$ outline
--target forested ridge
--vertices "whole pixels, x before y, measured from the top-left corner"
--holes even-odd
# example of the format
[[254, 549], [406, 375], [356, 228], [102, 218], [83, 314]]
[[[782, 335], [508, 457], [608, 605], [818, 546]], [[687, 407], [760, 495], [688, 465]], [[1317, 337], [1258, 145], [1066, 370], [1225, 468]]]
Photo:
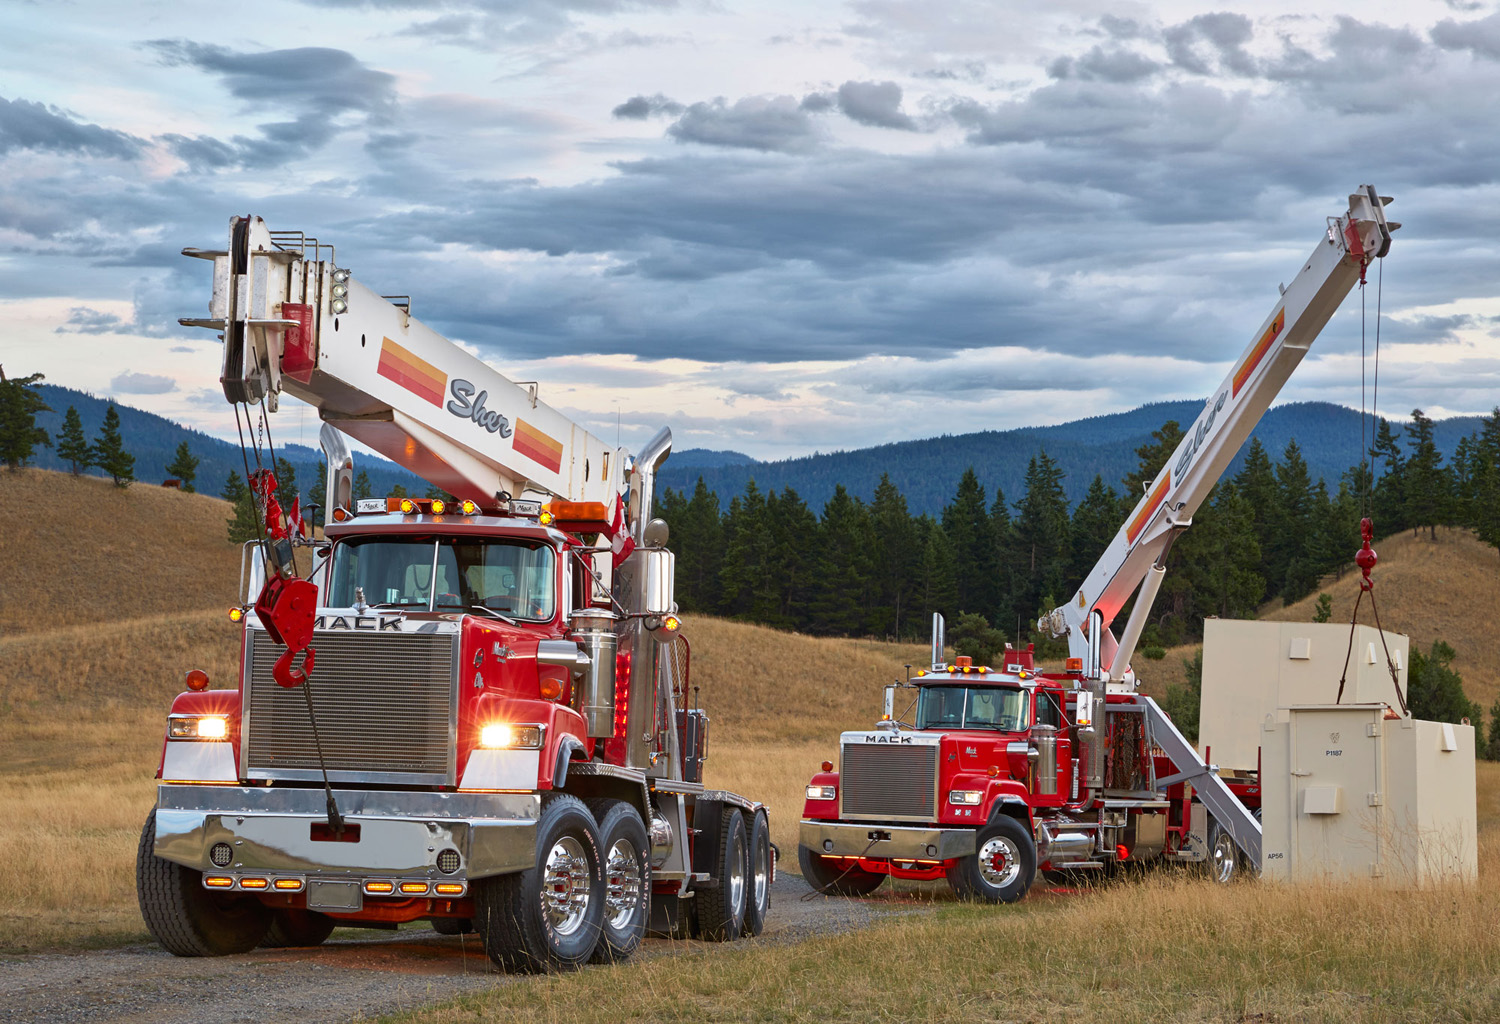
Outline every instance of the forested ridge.
[[[666, 488], [658, 505], [677, 555], [677, 597], [683, 611], [712, 613], [808, 633], [922, 638], [935, 610], [950, 619], [974, 615], [1013, 642], [1041, 641], [1034, 628], [1036, 617], [1070, 598], [1184, 434], [1178, 420], [1168, 419], [1134, 450], [1135, 468], [1116, 482], [1095, 473], [1075, 505], [1068, 501], [1065, 474], [1047, 449], [1028, 459], [1018, 493], [985, 490], [972, 466], [959, 476], [939, 514], [914, 514], [903, 491], [883, 472], [869, 501], [838, 484], [818, 512], [792, 488], [762, 490], [753, 477], [725, 506], [701, 475], [691, 491]], [[1489, 544], [1500, 546], [1500, 412], [1499, 407], [1456, 443], [1450, 459], [1438, 447], [1434, 422], [1417, 410], [1406, 428], [1379, 419], [1365, 458], [1341, 474], [1333, 485], [1312, 476], [1299, 441], [1291, 439], [1274, 455], [1255, 437], [1243, 451], [1239, 469], [1219, 481], [1169, 555], [1168, 570], [1143, 643], [1168, 646], [1198, 639], [1206, 616], [1249, 617], [1269, 598], [1291, 602], [1314, 591], [1323, 576], [1351, 570], [1362, 515], [1372, 516], [1379, 538], [1406, 529], [1472, 528]]]

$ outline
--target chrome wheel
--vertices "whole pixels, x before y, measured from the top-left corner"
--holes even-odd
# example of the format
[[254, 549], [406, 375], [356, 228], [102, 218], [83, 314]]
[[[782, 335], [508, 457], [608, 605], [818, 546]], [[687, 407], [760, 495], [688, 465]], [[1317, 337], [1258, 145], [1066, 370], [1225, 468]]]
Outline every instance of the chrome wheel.
[[729, 871], [727, 881], [729, 893], [730, 906], [737, 908], [743, 908], [746, 888], [746, 865], [744, 855], [733, 858], [733, 864]]
[[547, 856], [541, 893], [543, 907], [549, 929], [561, 936], [571, 935], [581, 927], [587, 917], [590, 898], [589, 864], [581, 843], [572, 836], [563, 836], [557, 840]]
[[1237, 848], [1231, 835], [1223, 829], [1217, 829], [1211, 853], [1211, 871], [1213, 879], [1219, 883], [1227, 883], [1234, 877], [1237, 861]]
[[996, 888], [1002, 888], [1015, 882], [1021, 872], [1021, 862], [1020, 851], [1012, 839], [1002, 835], [992, 837], [982, 845], [977, 857], [980, 874], [985, 883]]
[[642, 882], [638, 852], [631, 841], [622, 837], [612, 845], [608, 853], [606, 867], [606, 903], [605, 910], [609, 925], [617, 929], [624, 928], [638, 911], [641, 904]]
[[751, 855], [753, 859], [752, 873], [753, 879], [753, 895], [755, 906], [762, 908], [766, 906], [769, 881], [769, 848], [767, 844], [755, 843], [752, 848]]

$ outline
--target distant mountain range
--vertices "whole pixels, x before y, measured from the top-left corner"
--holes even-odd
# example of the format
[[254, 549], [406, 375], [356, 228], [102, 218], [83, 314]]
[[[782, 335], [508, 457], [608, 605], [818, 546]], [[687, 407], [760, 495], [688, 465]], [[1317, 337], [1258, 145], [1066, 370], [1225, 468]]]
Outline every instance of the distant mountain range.
[[[887, 473], [905, 496], [913, 513], [941, 513], [964, 470], [972, 465], [991, 498], [997, 484], [1011, 502], [1020, 499], [1027, 462], [1044, 449], [1065, 471], [1064, 485], [1070, 501], [1080, 500], [1096, 473], [1118, 490], [1122, 476], [1137, 465], [1135, 450], [1169, 419], [1189, 427], [1202, 407], [1198, 401], [1152, 403], [1131, 411], [1050, 426], [937, 437], [769, 462], [729, 450], [687, 449], [673, 453], [662, 470], [662, 486], [691, 491], [700, 475], [725, 505], [753, 479], [761, 490], [792, 488], [818, 510], [841, 482], [854, 495], [870, 500], [882, 473]], [[1360, 413], [1326, 402], [1291, 404], [1270, 409], [1254, 433], [1276, 459], [1295, 436], [1312, 473], [1335, 486], [1341, 474], [1359, 460]], [[196, 486], [201, 493], [218, 494], [231, 470], [244, 474], [239, 447], [146, 411], [117, 403], [125, 449], [136, 456], [135, 475], [141, 483], [160, 484], [180, 442], [185, 440], [200, 461]], [[74, 389], [43, 383], [37, 390], [53, 411], [37, 415], [37, 423], [55, 439], [68, 406], [77, 407], [89, 440], [96, 438], [108, 401]], [[355, 469], [368, 472], [375, 495], [385, 494], [398, 484], [419, 495], [429, 486], [393, 462], [359, 452]], [[315, 447], [279, 443], [277, 453], [293, 464], [303, 494], [313, 485], [321, 455]], [[1446, 458], [1451, 455], [1459, 439], [1479, 429], [1479, 416], [1437, 420], [1434, 434]], [[53, 449], [39, 449], [33, 463], [43, 468], [67, 469]], [[1243, 450], [1230, 470], [1236, 472], [1243, 460]]]
[[[841, 482], [853, 495], [869, 500], [883, 472], [903, 492], [913, 513], [938, 513], [950, 501], [963, 471], [972, 465], [991, 500], [998, 485], [1010, 502], [1021, 499], [1028, 460], [1044, 449], [1065, 471], [1064, 487], [1071, 503], [1080, 500], [1096, 474], [1118, 491], [1122, 477], [1139, 463], [1135, 452], [1169, 419], [1188, 429], [1203, 407], [1199, 400], [1151, 403], [1128, 412], [1088, 418], [1052, 426], [945, 436], [770, 462], [741, 461], [711, 465], [704, 459], [687, 465], [674, 454], [661, 473], [662, 486], [691, 491], [700, 475], [724, 506], [753, 479], [762, 491], [790, 487], [818, 511]], [[1288, 404], [1270, 409], [1253, 433], [1276, 460], [1295, 436], [1314, 479], [1321, 477], [1335, 488], [1341, 475], [1360, 460], [1360, 412], [1326, 402]], [[1450, 457], [1459, 439], [1479, 429], [1480, 417], [1468, 416], [1436, 421], [1435, 438], [1445, 457]], [[1242, 449], [1229, 472], [1237, 472], [1244, 460]]]

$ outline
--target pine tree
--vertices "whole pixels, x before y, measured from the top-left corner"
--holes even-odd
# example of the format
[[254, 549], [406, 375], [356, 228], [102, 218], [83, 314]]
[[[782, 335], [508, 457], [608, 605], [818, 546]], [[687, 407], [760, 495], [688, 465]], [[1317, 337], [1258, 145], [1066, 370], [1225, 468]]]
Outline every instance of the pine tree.
[[289, 461], [282, 457], [276, 457], [274, 467], [274, 471], [277, 483], [275, 494], [277, 501], [282, 507], [285, 512], [290, 512], [294, 501], [299, 497], [295, 468]]
[[723, 529], [717, 495], [708, 488], [700, 475], [691, 500], [669, 489], [664, 493], [660, 514], [668, 522], [670, 543], [676, 555], [676, 595], [681, 610], [689, 612], [711, 612], [720, 605], [718, 576], [723, 557]]
[[955, 579], [959, 609], [988, 615], [994, 603], [992, 596], [996, 582], [993, 535], [986, 509], [985, 491], [970, 466], [961, 477], [952, 503], [944, 508], [942, 522], [949, 539], [955, 561]]
[[180, 442], [176, 450], [173, 461], [166, 466], [165, 470], [168, 475], [181, 480], [181, 490], [192, 494], [195, 490], [194, 483], [200, 460], [191, 453], [188, 442], [185, 440]]
[[231, 470], [220, 496], [232, 505], [232, 514], [227, 521], [229, 542], [233, 544], [239, 544], [258, 539], [260, 534], [257, 513], [253, 498], [245, 482], [236, 471]]
[[1139, 460], [1137, 468], [1122, 479], [1125, 490], [1124, 500], [1130, 503], [1131, 510], [1137, 506], [1148, 487], [1155, 479], [1180, 444], [1185, 435], [1176, 420], [1169, 420], [1159, 429], [1152, 433], [1152, 441], [1136, 449], [1136, 454]]
[[1183, 637], [1200, 635], [1202, 617], [1213, 615], [1222, 618], [1253, 618], [1266, 584], [1260, 574], [1261, 557], [1253, 526], [1253, 512], [1249, 502], [1230, 481], [1222, 481], [1213, 491], [1211, 505], [1207, 502], [1186, 534], [1197, 542], [1201, 557], [1184, 561], [1181, 574], [1190, 576], [1192, 587], [1191, 621], [1183, 623]]
[[[1500, 761], [1500, 698], [1497, 699], [1489, 711], [1487, 741], [1484, 745], [1482, 755], [1485, 760], [1494, 761]], [[1475, 749], [1479, 749], [1477, 743]]]
[[1406, 466], [1394, 432], [1386, 419], [1381, 418], [1370, 453], [1372, 458], [1384, 462], [1374, 485], [1371, 505], [1377, 536], [1384, 537], [1400, 531], [1406, 527]]
[[1474, 482], [1474, 510], [1471, 523], [1482, 541], [1500, 548], [1500, 405], [1489, 416], [1485, 417], [1476, 436]]
[[995, 581], [990, 590], [991, 610], [988, 618], [1001, 626], [1008, 635], [1023, 635], [1028, 610], [1017, 606], [1017, 590], [1025, 583], [1017, 569], [1021, 562], [1018, 541], [1009, 505], [1002, 489], [997, 485], [989, 510], [990, 530], [993, 548]]
[[1118, 531], [1120, 520], [1118, 495], [1104, 483], [1101, 475], [1096, 474], [1085, 495], [1074, 510], [1070, 530], [1071, 563], [1067, 581], [1067, 590], [1074, 591], [1080, 586]]
[[317, 472], [314, 482], [309, 488], [308, 501], [309, 506], [317, 506], [309, 520], [310, 524], [315, 527], [327, 523], [327, 500], [326, 485], [327, 471], [326, 462], [320, 458]]
[[0, 459], [7, 463], [12, 471], [18, 470], [29, 462], [37, 446], [51, 447], [51, 439], [45, 430], [36, 426], [35, 417], [38, 412], [51, 411], [33, 388], [45, 378], [39, 373], [16, 379], [7, 379], [0, 367]]
[[764, 591], [769, 557], [770, 532], [765, 523], [766, 511], [765, 499], [752, 478], [747, 482], [744, 494], [731, 500], [724, 527], [725, 551], [720, 576], [721, 612], [729, 616], [753, 621], [758, 592]]
[[767, 495], [763, 524], [768, 533], [764, 581], [757, 593], [754, 612], [756, 620], [781, 628], [798, 628], [812, 623], [810, 603], [817, 584], [819, 531], [819, 520], [797, 493], [788, 486], [779, 495], [774, 491]]
[[815, 573], [810, 611], [812, 627], [816, 632], [849, 635], [858, 632], [866, 620], [871, 574], [868, 560], [872, 537], [868, 512], [858, 499], [852, 498], [840, 483], [824, 508], [819, 526]]
[[[1251, 516], [1253, 534], [1263, 558], [1270, 551], [1276, 537], [1279, 508], [1279, 493], [1277, 487], [1274, 465], [1259, 438], [1252, 438], [1241, 471], [1232, 479], [1236, 489], [1248, 506]], [[1270, 572], [1262, 571], [1263, 587], [1270, 588]], [[1267, 589], [1263, 589], [1256, 602], [1257, 605], [1268, 596]]]
[[1466, 717], [1476, 728], [1476, 749], [1483, 749], [1483, 724], [1481, 707], [1468, 699], [1464, 692], [1461, 677], [1450, 665], [1457, 652], [1442, 640], [1434, 640], [1426, 655], [1418, 648], [1412, 647], [1408, 672], [1407, 702], [1413, 717], [1428, 721], [1458, 723]]
[[948, 619], [957, 614], [958, 606], [955, 558], [947, 533], [930, 515], [923, 515], [913, 522], [921, 549], [913, 596], [913, 606], [919, 609], [922, 629], [926, 629], [934, 613], [941, 613]]
[[1405, 466], [1404, 520], [1416, 533], [1424, 526], [1429, 529], [1431, 539], [1436, 540], [1436, 526], [1447, 522], [1447, 500], [1450, 490], [1446, 471], [1441, 465], [1442, 456], [1435, 444], [1433, 422], [1418, 409], [1412, 412], [1413, 421], [1408, 431], [1408, 444], [1410, 453]]
[[450, 506], [456, 504], [457, 500], [456, 496], [439, 487], [430, 486], [424, 496], [428, 499], [440, 499]]
[[1025, 582], [1016, 603], [1016, 611], [1030, 621], [1051, 608], [1042, 608], [1043, 604], [1052, 604], [1060, 594], [1065, 596], [1066, 577], [1070, 563], [1069, 546], [1070, 522], [1067, 499], [1062, 486], [1063, 472], [1043, 450], [1030, 460], [1025, 478], [1025, 495], [1015, 506], [1014, 528], [1016, 538], [1017, 578], [1024, 577]]
[[69, 406], [65, 414], [62, 430], [58, 435], [56, 451], [59, 457], [69, 463], [72, 475], [77, 476], [92, 465], [92, 452], [84, 432], [80, 417], [75, 407]]
[[356, 475], [352, 487], [352, 496], [353, 500], [367, 499], [373, 496], [372, 486], [367, 471], [360, 469]]
[[408, 492], [404, 485], [398, 484], [394, 484], [388, 491], [387, 497], [398, 499], [410, 497]]
[[1267, 572], [1272, 586], [1287, 604], [1309, 592], [1316, 583], [1316, 577], [1312, 575], [1307, 552], [1307, 540], [1313, 524], [1313, 506], [1310, 476], [1298, 444], [1294, 438], [1289, 441], [1275, 470], [1279, 505], [1276, 528], [1267, 557]]
[[110, 401], [98, 436], [92, 448], [92, 461], [112, 478], [117, 487], [126, 488], [134, 479], [133, 470], [135, 458], [125, 451], [120, 432], [120, 419], [114, 403]]
[[875, 585], [874, 604], [871, 617], [871, 629], [875, 634], [897, 637], [909, 626], [911, 617], [909, 605], [915, 567], [920, 554], [916, 546], [916, 534], [905, 498], [890, 480], [888, 474], [883, 473], [875, 491], [870, 513], [873, 532], [871, 559]]

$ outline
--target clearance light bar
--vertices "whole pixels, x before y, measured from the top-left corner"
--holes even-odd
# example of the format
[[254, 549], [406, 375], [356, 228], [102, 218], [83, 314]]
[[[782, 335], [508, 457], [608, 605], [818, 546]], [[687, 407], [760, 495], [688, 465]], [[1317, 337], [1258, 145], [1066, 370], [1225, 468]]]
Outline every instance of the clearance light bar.
[[425, 895], [428, 891], [428, 883], [424, 882], [402, 882], [399, 886], [400, 893], [404, 895]]
[[391, 895], [395, 890], [395, 886], [393, 882], [385, 881], [366, 881], [363, 886], [364, 893], [371, 895]]
[[437, 883], [433, 888], [434, 894], [446, 896], [460, 896], [464, 894], [465, 890], [465, 885], [456, 883]]
[[274, 881], [273, 886], [276, 890], [283, 891], [298, 891], [302, 889], [303, 885], [303, 880], [294, 878], [279, 878]]

